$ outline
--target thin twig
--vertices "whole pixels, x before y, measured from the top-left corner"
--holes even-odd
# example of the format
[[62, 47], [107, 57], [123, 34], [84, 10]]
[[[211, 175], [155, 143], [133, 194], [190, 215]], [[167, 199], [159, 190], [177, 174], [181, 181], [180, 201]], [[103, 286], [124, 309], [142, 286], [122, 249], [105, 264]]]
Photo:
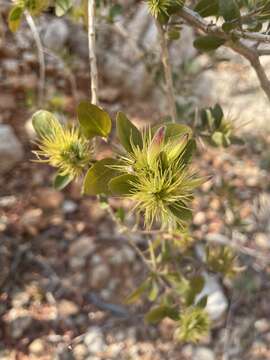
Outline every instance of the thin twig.
[[167, 98], [170, 114], [172, 121], [172, 122], [176, 122], [177, 116], [176, 106], [175, 102], [174, 91], [172, 73], [172, 67], [170, 61], [167, 40], [166, 35], [162, 26], [158, 20], [156, 19], [155, 21], [158, 32], [161, 51], [161, 54], [164, 71], [165, 78], [166, 84], [166, 90]]
[[[233, 30], [229, 33], [224, 32], [221, 27], [213, 24], [210, 24], [206, 21], [198, 14], [192, 10], [185, 6], [180, 10], [179, 15], [188, 24], [200, 30], [205, 33], [209, 34], [209, 33], [224, 40], [225, 40], [224, 46], [226, 46], [230, 48], [244, 57], [249, 61], [256, 73], [261, 86], [270, 101], [270, 82], [262, 65], [259, 58], [260, 54], [258, 51], [251, 46], [246, 45], [241, 39], [243, 38], [261, 42], [270, 42], [270, 35], [268, 35], [257, 33], [251, 33], [237, 30]], [[236, 35], [235, 36], [237, 40], [232, 41], [232, 35]]]
[[46, 72], [45, 64], [45, 60], [42, 43], [37, 28], [33, 19], [31, 15], [27, 12], [25, 12], [25, 14], [26, 20], [33, 35], [34, 40], [37, 48], [38, 54], [39, 67], [39, 71], [40, 75], [39, 74], [38, 91], [38, 106], [41, 106], [43, 102], [44, 98], [45, 90], [45, 70]]
[[91, 102], [96, 105], [98, 105], [98, 72], [97, 68], [96, 49], [96, 43], [95, 20], [95, 0], [88, 0], [88, 34], [89, 56], [90, 67], [91, 87]]

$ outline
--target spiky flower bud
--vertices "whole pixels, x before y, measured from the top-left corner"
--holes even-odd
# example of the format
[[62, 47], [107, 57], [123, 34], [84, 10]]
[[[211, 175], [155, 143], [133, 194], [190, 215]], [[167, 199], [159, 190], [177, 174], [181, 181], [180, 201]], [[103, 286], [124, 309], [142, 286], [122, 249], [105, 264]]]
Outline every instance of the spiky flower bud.
[[[38, 162], [47, 163], [54, 167], [58, 168], [60, 175], [64, 176], [68, 175], [72, 178], [78, 177], [89, 163], [90, 163], [92, 151], [88, 140], [84, 138], [79, 129], [74, 126], [70, 127], [61, 125], [56, 118], [52, 116], [48, 116], [51, 113], [46, 114], [46, 122], [41, 129], [38, 130], [39, 139], [37, 143], [39, 150], [32, 152], [37, 156]], [[45, 112], [40, 112], [42, 117]]]
[[157, 18], [162, 15], [169, 15], [169, 9], [178, 6], [182, 6], [184, 2], [184, 0], [148, 0], [148, 4], [149, 10], [152, 16], [156, 18]]
[[191, 217], [190, 203], [192, 199], [194, 188], [201, 184], [201, 179], [197, 178], [186, 162], [186, 153], [189, 137], [185, 134], [174, 136], [166, 136], [166, 126], [161, 126], [155, 133], [150, 129], [142, 131], [142, 146], [136, 146], [131, 142], [132, 151], [122, 157], [122, 164], [117, 167], [117, 170], [124, 174], [130, 174], [129, 178], [127, 177], [130, 189], [127, 195], [130, 199], [135, 201], [134, 209], [138, 212], [144, 214], [145, 224], [147, 228], [151, 228], [154, 222], [160, 223], [161, 227], [171, 230], [182, 228]]
[[210, 325], [210, 321], [208, 315], [205, 310], [199, 307], [187, 307], [180, 315], [179, 326], [175, 332], [175, 337], [178, 341], [185, 342], [197, 342], [208, 333]]

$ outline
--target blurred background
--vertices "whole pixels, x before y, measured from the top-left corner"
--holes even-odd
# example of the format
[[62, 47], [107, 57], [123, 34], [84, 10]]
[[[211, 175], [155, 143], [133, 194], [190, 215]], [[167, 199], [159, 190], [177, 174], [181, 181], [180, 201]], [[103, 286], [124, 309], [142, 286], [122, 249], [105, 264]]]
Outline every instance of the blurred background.
[[[127, 306], [123, 300], [143, 278], [146, 269], [125, 239], [117, 230], [95, 198], [80, 196], [80, 183], [74, 183], [60, 193], [52, 188], [53, 169], [32, 162], [35, 138], [30, 119], [33, 112], [40, 108], [56, 112], [61, 119], [76, 119], [75, 110], [78, 101], [89, 97], [89, 73], [87, 35], [83, 23], [83, 10], [79, 2], [66, 17], [57, 18], [50, 10], [35, 20], [42, 41], [46, 70], [44, 97], [40, 98], [39, 62], [32, 31], [24, 20], [16, 33], [11, 33], [6, 22], [11, 2], [0, 0], [0, 359], [83, 360], [113, 359], [170, 360], [265, 360], [270, 359], [270, 163], [270, 106], [250, 66], [240, 57], [223, 48], [212, 55], [199, 54], [193, 47], [194, 34], [190, 28], [183, 27], [180, 39], [171, 43], [170, 52], [173, 66], [178, 116], [181, 122], [190, 124], [198, 108], [220, 102], [227, 116], [236, 121], [237, 134], [246, 141], [244, 146], [233, 146], [227, 149], [216, 149], [201, 145], [194, 162], [200, 174], [212, 177], [200, 189], [193, 204], [194, 214], [192, 233], [199, 249], [207, 241], [230, 244], [234, 247], [245, 270], [236, 280], [222, 284], [218, 278], [207, 274], [206, 291], [209, 296], [208, 310], [213, 320], [213, 331], [198, 345], [178, 344], [173, 341], [173, 324], [167, 319], [158, 326], [146, 325], [143, 320], [146, 304]], [[156, 30], [143, 1], [121, 0], [114, 7], [108, 6], [99, 11], [97, 43], [101, 105], [114, 116], [118, 110], [125, 111], [138, 126], [156, 122], [163, 116], [167, 115]], [[143, 250], [145, 239], [138, 234], [133, 239]], [[100, 157], [110, 152], [104, 144]], [[267, 70], [270, 66], [270, 60], [263, 62]]]

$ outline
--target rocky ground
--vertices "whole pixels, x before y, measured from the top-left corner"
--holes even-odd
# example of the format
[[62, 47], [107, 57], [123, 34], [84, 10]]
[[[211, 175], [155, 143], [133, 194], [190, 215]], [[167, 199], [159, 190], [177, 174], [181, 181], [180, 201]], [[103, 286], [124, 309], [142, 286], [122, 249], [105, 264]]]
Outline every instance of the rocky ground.
[[[50, 187], [53, 175], [51, 168], [32, 163], [33, 134], [28, 120], [37, 106], [38, 64], [31, 34], [26, 25], [15, 35], [10, 34], [3, 20], [1, 24], [0, 53], [0, 277], [0, 359], [85, 360], [141, 359], [146, 360], [219, 360], [266, 360], [270, 358], [270, 188], [269, 181], [270, 159], [269, 142], [265, 113], [255, 108], [259, 103], [267, 105], [261, 92], [255, 87], [253, 95], [234, 87], [240, 76], [246, 89], [252, 88], [245, 64], [218, 66], [210, 77], [216, 74], [218, 82], [203, 82], [209, 73], [204, 74], [199, 86], [206, 84], [211, 94], [216, 94], [227, 107], [234, 90], [246, 109], [249, 105], [249, 119], [260, 117], [261, 135], [245, 133], [245, 147], [234, 147], [227, 150], [199, 149], [195, 165], [202, 175], [212, 176], [212, 180], [202, 186], [193, 205], [195, 214], [192, 227], [198, 250], [208, 241], [231, 243], [235, 247], [245, 271], [233, 282], [220, 283], [219, 279], [208, 274], [205, 291], [209, 294], [208, 310], [214, 320], [212, 333], [196, 346], [175, 343], [172, 339], [172, 324], [166, 320], [157, 327], [146, 325], [142, 319], [146, 304], [126, 307], [123, 300], [143, 277], [146, 270], [126, 240], [117, 230], [95, 198], [80, 196], [80, 184], [72, 184], [61, 194]], [[46, 56], [46, 101], [43, 106], [58, 112], [60, 116], [74, 117], [76, 100], [85, 98], [88, 93], [88, 65], [83, 56], [71, 57], [66, 52], [74, 46], [62, 23], [62, 43], [58, 38], [57, 49], [48, 50]], [[113, 114], [119, 109], [125, 110], [136, 123], [143, 124], [150, 118], [157, 121], [159, 113], [155, 102], [156, 92], [151, 96], [148, 84], [136, 73], [136, 86], [128, 84], [116, 87], [117, 79], [110, 82], [104, 64], [101, 81], [101, 98], [103, 106]], [[189, 95], [198, 102], [211, 102], [212, 97], [201, 98], [206, 92], [197, 88]], [[39, 20], [41, 35], [50, 48], [53, 38], [43, 27], [48, 19]], [[145, 92], [151, 100], [140, 100], [134, 89], [140, 85], [146, 84]], [[144, 9], [132, 14], [135, 24], [145, 16]], [[235, 113], [242, 113], [242, 107], [236, 101], [231, 105]], [[134, 240], [143, 249], [144, 239], [135, 235]], [[223, 77], [227, 74], [233, 80], [230, 87]], [[150, 25], [145, 23], [151, 39]], [[4, 7], [1, 13], [5, 20], [6, 12]], [[128, 64], [128, 54], [122, 62]], [[118, 85], [123, 75], [120, 70]], [[108, 61], [109, 54], [103, 57]]]

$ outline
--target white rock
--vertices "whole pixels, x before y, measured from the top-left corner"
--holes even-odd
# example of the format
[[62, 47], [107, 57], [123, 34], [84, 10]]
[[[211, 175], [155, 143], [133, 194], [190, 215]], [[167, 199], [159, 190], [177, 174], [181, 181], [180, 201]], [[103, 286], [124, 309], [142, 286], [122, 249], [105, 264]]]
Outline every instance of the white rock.
[[198, 301], [207, 294], [208, 298], [206, 309], [212, 321], [216, 321], [220, 320], [226, 311], [228, 307], [228, 301], [225, 295], [221, 286], [218, 282], [215, 276], [205, 273], [203, 274], [205, 281], [205, 285], [201, 293], [197, 296], [196, 301]]
[[62, 49], [66, 43], [68, 39], [69, 33], [69, 28], [66, 22], [62, 19], [57, 18], [59, 19], [55, 19], [50, 23], [49, 23], [46, 29], [43, 40], [45, 47], [55, 51], [58, 51]]
[[8, 125], [0, 124], [0, 175], [12, 169], [17, 162], [23, 158], [23, 149], [21, 144], [14, 133], [12, 128]]
[[86, 336], [84, 338], [84, 342], [87, 347], [88, 347], [88, 351], [94, 354], [105, 351], [106, 347], [106, 344], [104, 340], [104, 337], [100, 328], [96, 326], [91, 326], [93, 327], [88, 328]]
[[204, 347], [199, 347], [194, 351], [193, 360], [215, 360], [215, 356], [212, 350], [208, 348]]

